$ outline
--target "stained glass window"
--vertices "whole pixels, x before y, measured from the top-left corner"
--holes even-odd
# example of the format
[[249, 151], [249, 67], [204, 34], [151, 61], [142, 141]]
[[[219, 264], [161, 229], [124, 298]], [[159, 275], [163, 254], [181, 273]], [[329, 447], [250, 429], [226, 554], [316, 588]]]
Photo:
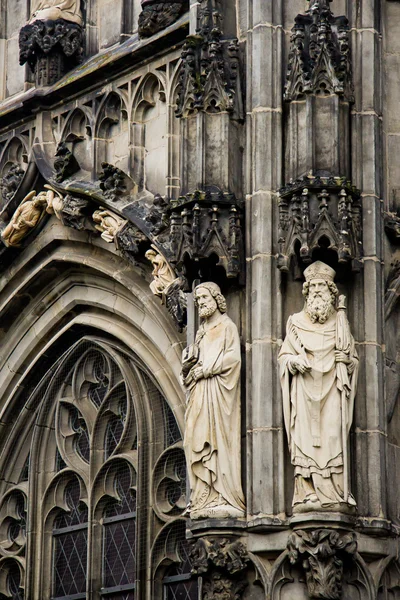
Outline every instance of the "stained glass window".
[[183, 537], [178, 542], [178, 555], [181, 561], [174, 564], [168, 571], [163, 581], [164, 585], [164, 600], [199, 600], [198, 579], [191, 574], [191, 567], [188, 543]]

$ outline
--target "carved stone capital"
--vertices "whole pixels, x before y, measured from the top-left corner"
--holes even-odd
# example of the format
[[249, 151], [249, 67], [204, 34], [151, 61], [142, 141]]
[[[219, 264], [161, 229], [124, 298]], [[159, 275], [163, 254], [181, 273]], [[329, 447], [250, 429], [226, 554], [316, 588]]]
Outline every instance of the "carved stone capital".
[[188, 36], [181, 55], [182, 59], [178, 92], [176, 115], [183, 118], [199, 111], [214, 113], [228, 112], [235, 119], [239, 120], [243, 118], [243, 112], [240, 73], [239, 44], [237, 39], [224, 40], [222, 29], [222, 15], [216, 8], [214, 0], [201, 0], [200, 7], [199, 28], [196, 35]]
[[295, 256], [305, 263], [310, 263], [313, 259], [313, 252], [323, 244], [336, 252], [340, 263], [351, 262], [353, 271], [360, 271], [360, 259], [362, 255], [362, 224], [360, 192], [345, 179], [336, 177], [318, 177], [306, 176], [286, 186], [279, 191], [279, 245], [278, 268], [283, 271], [288, 271], [291, 257]]
[[193, 574], [200, 574], [207, 573], [211, 568], [216, 567], [223, 569], [232, 574], [244, 570], [249, 562], [249, 558], [245, 547], [241, 541], [232, 538], [204, 537], [197, 540], [194, 544], [191, 550], [191, 556], [192, 570]]
[[83, 29], [79, 24], [62, 19], [54, 20], [36, 20], [22, 27], [19, 35], [20, 65], [28, 63], [35, 75], [37, 86], [45, 86], [52, 85], [77, 64], [81, 63], [83, 52]]
[[292, 32], [284, 97], [286, 101], [292, 101], [302, 97], [306, 94], [313, 93], [322, 95], [335, 94], [345, 97], [348, 101], [353, 102], [353, 91], [349, 42], [349, 23], [345, 16], [335, 17], [331, 11], [327, 0], [310, 0], [310, 6], [306, 13], [297, 15]]
[[247, 584], [243, 573], [248, 566], [249, 558], [245, 546], [237, 539], [213, 537], [206, 537], [197, 539], [192, 548], [191, 553], [192, 573], [203, 576], [203, 600], [239, 600]]
[[164, 29], [176, 21], [187, 8], [187, 2], [184, 0], [144, 0], [142, 3], [142, 11], [139, 15], [138, 22], [138, 28], [139, 36], [143, 38], [151, 36], [161, 30]]
[[312, 529], [310, 530], [296, 530], [289, 536], [288, 545], [289, 559], [292, 564], [301, 564], [305, 572], [308, 591], [310, 598], [317, 598], [331, 600], [339, 600], [342, 595], [343, 561], [352, 558], [357, 549], [356, 535], [352, 532], [346, 532], [330, 529]]

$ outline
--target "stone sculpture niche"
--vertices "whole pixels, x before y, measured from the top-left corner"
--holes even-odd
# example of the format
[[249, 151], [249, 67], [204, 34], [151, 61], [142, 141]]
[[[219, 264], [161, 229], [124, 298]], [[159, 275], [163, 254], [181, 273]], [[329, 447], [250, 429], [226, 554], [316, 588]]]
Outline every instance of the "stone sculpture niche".
[[49, 86], [56, 82], [74, 66], [82, 61], [83, 47], [83, 18], [81, 10], [81, 0], [38, 0], [33, 4], [30, 22], [20, 29], [19, 39], [20, 59], [20, 65], [27, 63], [35, 74], [37, 86]]
[[240, 382], [241, 360], [239, 335], [236, 326], [226, 314], [226, 302], [218, 285], [212, 282], [207, 282], [198, 285], [193, 292], [202, 322], [196, 336], [195, 343], [184, 350], [182, 364], [182, 381], [187, 394], [186, 423], [184, 445], [190, 484], [190, 503], [188, 511], [192, 520], [210, 518], [221, 519], [243, 517], [245, 513], [244, 498], [241, 483], [240, 454]]
[[303, 513], [316, 511], [354, 513], [357, 505], [349, 490], [348, 459], [348, 437], [353, 417], [353, 410], [357, 384], [358, 358], [345, 310], [345, 297], [341, 295], [336, 309], [338, 290], [334, 282], [335, 271], [318, 260], [303, 272], [306, 280], [303, 286], [305, 305], [302, 311], [289, 317], [287, 325], [286, 336], [279, 354], [285, 423], [295, 478], [293, 504], [293, 513]]

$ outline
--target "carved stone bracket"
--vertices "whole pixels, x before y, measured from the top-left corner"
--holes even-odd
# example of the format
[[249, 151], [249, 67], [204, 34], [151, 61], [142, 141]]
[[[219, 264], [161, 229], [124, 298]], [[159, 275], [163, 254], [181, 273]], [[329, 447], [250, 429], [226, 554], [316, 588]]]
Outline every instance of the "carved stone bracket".
[[315, 93], [323, 95], [336, 94], [343, 96], [350, 102], [354, 102], [353, 93], [349, 40], [349, 23], [345, 16], [334, 17], [329, 6], [330, 0], [310, 0], [310, 6], [306, 13], [297, 15], [292, 31], [286, 83], [284, 96], [286, 101], [291, 101], [310, 93]]
[[56, 216], [60, 219], [63, 225], [78, 230], [83, 230], [96, 231], [91, 215], [93, 211], [91, 202], [83, 198], [82, 198], [68, 194], [62, 200], [62, 207], [56, 212]]
[[103, 170], [99, 175], [100, 187], [105, 198], [112, 201], [116, 201], [122, 196], [127, 195], [134, 188], [135, 184], [125, 172], [109, 163], [103, 162], [101, 166]]
[[142, 0], [142, 11], [139, 15], [138, 22], [138, 28], [139, 36], [142, 38], [151, 36], [175, 22], [184, 11], [187, 10], [187, 2], [184, 0]]
[[20, 30], [19, 39], [20, 65], [27, 63], [35, 74], [37, 86], [47, 86], [55, 83], [72, 68], [81, 62], [83, 53], [83, 29], [79, 24], [62, 19], [54, 20], [36, 20], [26, 25]]
[[191, 550], [192, 573], [203, 576], [203, 600], [240, 600], [247, 583], [243, 576], [243, 572], [247, 567], [249, 559], [246, 549], [240, 540], [222, 537], [205, 537], [197, 540]]
[[54, 168], [56, 173], [55, 180], [59, 183], [63, 182], [67, 178], [73, 175], [81, 169], [76, 159], [72, 153], [64, 142], [63, 142], [58, 145], [57, 150], [55, 156], [54, 164]]
[[182, 53], [182, 63], [180, 73], [176, 114], [179, 117], [186, 117], [199, 111], [214, 113], [229, 112], [234, 119], [243, 120], [243, 111], [240, 75], [239, 44], [237, 39], [224, 40], [221, 27], [222, 15], [217, 9], [216, 0], [201, 0], [199, 28], [196, 34], [187, 37]]
[[313, 251], [322, 247], [326, 247], [336, 252], [340, 263], [346, 263], [350, 262], [354, 271], [360, 271], [360, 260], [362, 256], [362, 228], [360, 192], [347, 181], [342, 178], [330, 177], [317, 177], [307, 176], [279, 190], [279, 245], [278, 268], [283, 271], [288, 271], [291, 257], [297, 255], [299, 259], [305, 263], [310, 263], [313, 259]]
[[342, 595], [343, 561], [352, 558], [357, 549], [356, 537], [354, 533], [328, 529], [313, 529], [309, 530], [296, 530], [289, 536], [288, 545], [289, 559], [292, 564], [300, 563], [305, 572], [309, 597], [331, 600], [339, 600]]

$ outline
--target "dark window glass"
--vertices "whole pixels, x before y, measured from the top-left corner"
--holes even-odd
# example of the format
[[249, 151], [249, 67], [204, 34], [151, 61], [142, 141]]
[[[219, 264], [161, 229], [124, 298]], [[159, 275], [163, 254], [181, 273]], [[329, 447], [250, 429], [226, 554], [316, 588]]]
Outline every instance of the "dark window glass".
[[88, 517], [87, 508], [80, 503], [80, 487], [78, 481], [74, 480], [65, 489], [65, 500], [70, 512], [61, 514], [56, 520], [53, 528], [54, 544], [54, 569], [53, 598], [60, 598], [76, 594], [81, 594], [85, 599], [87, 562], [87, 521]]
[[28, 481], [29, 476], [30, 460], [30, 455], [29, 453], [25, 462], [21, 472], [19, 481], [21, 482]]
[[136, 563], [135, 546], [136, 524], [136, 499], [131, 490], [131, 474], [128, 465], [121, 465], [118, 469], [115, 479], [115, 490], [119, 500], [110, 503], [105, 510], [103, 521], [104, 526], [103, 569], [103, 583], [102, 594], [105, 598], [119, 600], [134, 600], [135, 573]]
[[164, 580], [164, 596], [165, 600], [198, 600], [198, 585], [197, 578], [191, 575], [191, 566], [187, 541], [184, 539], [178, 540], [178, 554], [181, 560], [177, 563], [170, 567]]
[[19, 568], [17, 564], [13, 564], [9, 569], [7, 580], [8, 596], [0, 595], [0, 600], [12, 599], [13, 600], [24, 600], [24, 596], [23, 589], [20, 588], [20, 572]]

